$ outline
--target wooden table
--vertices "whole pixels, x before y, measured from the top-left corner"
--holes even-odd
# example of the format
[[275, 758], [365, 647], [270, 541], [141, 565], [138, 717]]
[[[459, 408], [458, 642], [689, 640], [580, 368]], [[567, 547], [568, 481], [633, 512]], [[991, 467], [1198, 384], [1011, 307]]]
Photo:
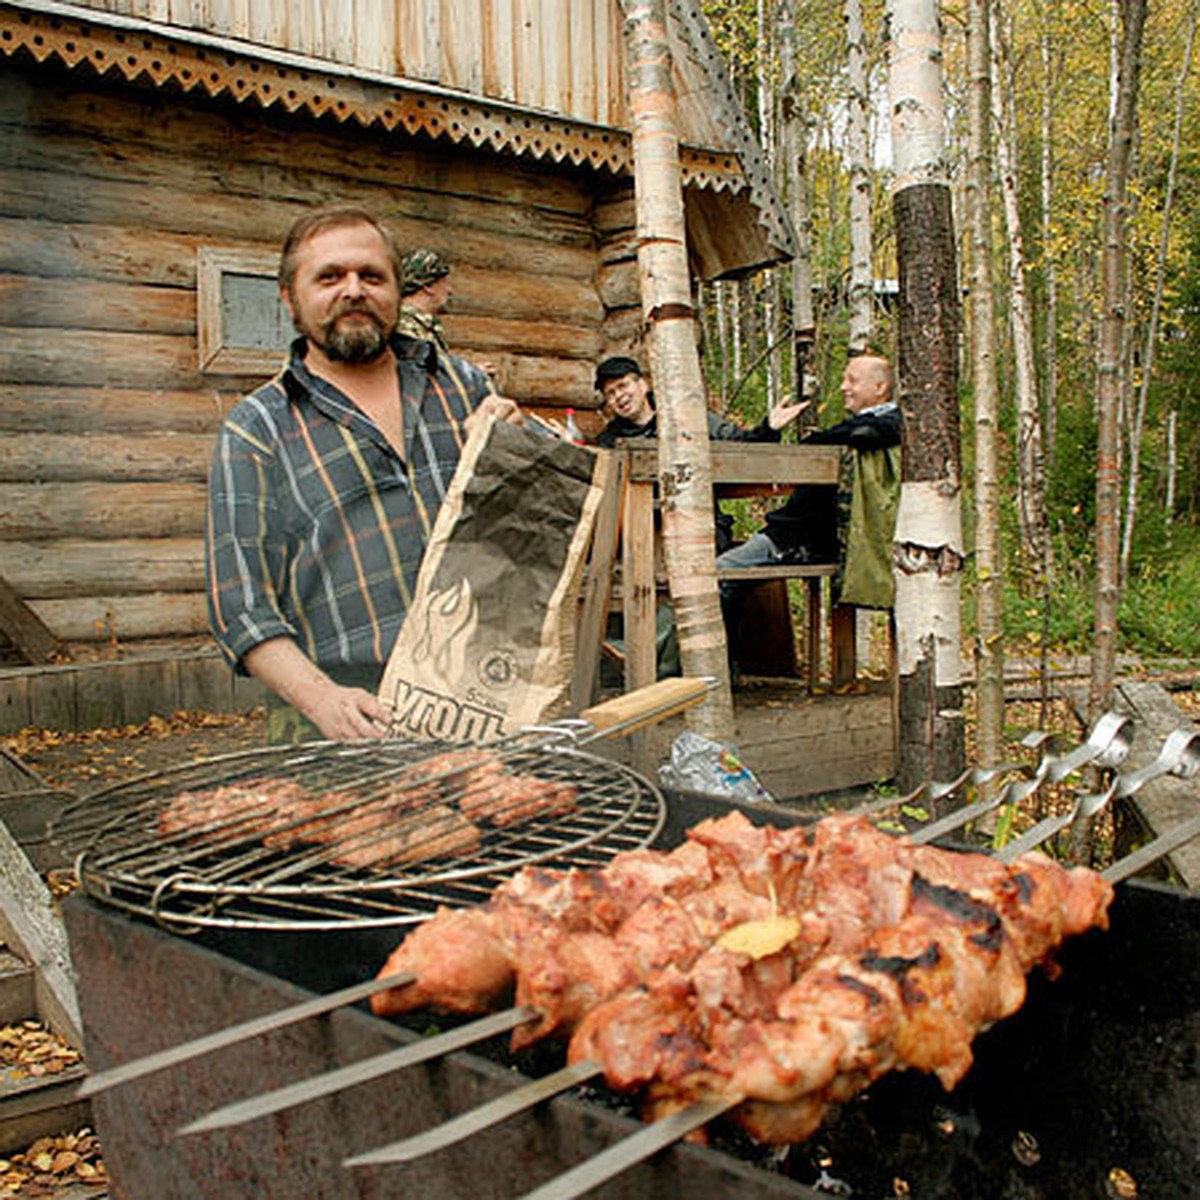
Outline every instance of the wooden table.
[[[655, 639], [657, 602], [655, 568], [654, 494], [658, 476], [657, 443], [651, 439], [639, 439], [602, 453], [611, 457], [609, 482], [599, 516], [583, 601], [577, 659], [576, 697], [589, 703], [595, 687], [596, 670], [614, 569], [619, 549], [625, 645], [625, 685], [630, 690], [655, 681], [657, 669]], [[714, 489], [718, 499], [749, 496], [776, 496], [783, 501], [794, 485], [804, 483], [837, 486], [841, 452], [839, 446], [760, 443], [712, 442], [711, 452]], [[834, 573], [831, 565], [749, 568], [721, 573], [729, 578], [762, 579], [806, 578], [819, 599], [820, 579]], [[810, 680], [815, 669], [815, 650], [820, 630], [819, 604], [809, 604]]]

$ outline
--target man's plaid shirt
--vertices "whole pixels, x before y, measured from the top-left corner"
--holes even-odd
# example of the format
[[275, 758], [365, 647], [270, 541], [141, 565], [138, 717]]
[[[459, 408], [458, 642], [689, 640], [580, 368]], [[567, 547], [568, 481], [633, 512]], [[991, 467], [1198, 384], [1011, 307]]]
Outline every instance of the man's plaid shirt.
[[485, 373], [459, 358], [446, 363], [431, 344], [398, 335], [393, 339], [404, 407], [405, 461], [401, 460], [377, 426], [335, 387], [309, 372], [303, 360], [304, 339], [294, 342], [288, 364], [279, 376], [239, 402], [224, 422], [218, 438], [208, 487], [206, 570], [210, 626], [223, 652], [235, 666], [257, 644], [279, 636], [289, 636], [322, 669], [385, 664], [401, 627], [430, 533], [466, 439], [462, 423], [489, 392]]

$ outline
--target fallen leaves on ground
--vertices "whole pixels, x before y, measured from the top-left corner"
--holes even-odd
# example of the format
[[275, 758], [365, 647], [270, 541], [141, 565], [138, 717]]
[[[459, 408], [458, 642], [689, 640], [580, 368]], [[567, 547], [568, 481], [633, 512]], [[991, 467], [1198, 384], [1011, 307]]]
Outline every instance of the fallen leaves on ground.
[[11, 1079], [44, 1076], [58, 1074], [68, 1067], [79, 1063], [81, 1055], [61, 1037], [36, 1020], [26, 1020], [10, 1025], [0, 1026], [0, 1065]]
[[106, 1186], [107, 1178], [98, 1139], [90, 1128], [85, 1127], [76, 1132], [38, 1139], [23, 1151], [0, 1158], [0, 1194], [17, 1195], [24, 1197], [52, 1197], [70, 1185], [84, 1185], [98, 1188]]

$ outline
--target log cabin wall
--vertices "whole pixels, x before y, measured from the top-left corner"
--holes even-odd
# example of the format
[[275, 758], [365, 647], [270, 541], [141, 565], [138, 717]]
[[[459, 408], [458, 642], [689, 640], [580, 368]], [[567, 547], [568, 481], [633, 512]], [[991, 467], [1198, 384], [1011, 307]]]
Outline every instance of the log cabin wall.
[[446, 324], [449, 340], [464, 356], [498, 363], [502, 389], [533, 406], [592, 405], [591, 367], [605, 349], [605, 306], [598, 292], [593, 174], [574, 167], [551, 167], [288, 114], [147, 89], [107, 87], [86, 73], [10, 60], [0, 63], [0, 519], [0, 573], [61, 640], [108, 654], [135, 643], [207, 641], [202, 558], [205, 483], [215, 430], [237, 398], [262, 378], [202, 373], [197, 356], [197, 256], [206, 246], [274, 256], [289, 222], [316, 202], [358, 202], [387, 218], [404, 244], [432, 245], [452, 260], [455, 297]]

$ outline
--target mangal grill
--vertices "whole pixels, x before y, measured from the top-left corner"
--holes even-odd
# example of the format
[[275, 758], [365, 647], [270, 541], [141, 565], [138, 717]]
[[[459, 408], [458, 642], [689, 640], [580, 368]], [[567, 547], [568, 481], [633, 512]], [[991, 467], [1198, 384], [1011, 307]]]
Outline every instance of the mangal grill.
[[[834, 1187], [854, 1195], [1086, 1197], [1104, 1195], [1189, 1196], [1200, 1164], [1200, 896], [1129, 879], [1118, 890], [1110, 933], [1089, 935], [1064, 948], [1062, 981], [1035, 981], [1023, 1011], [980, 1037], [975, 1068], [950, 1097], [921, 1076], [885, 1078], [786, 1160], [725, 1139], [709, 1149], [672, 1143], [650, 1160], [625, 1154], [624, 1173], [608, 1175], [598, 1168], [643, 1128], [593, 1091], [554, 1093], [449, 1148], [400, 1165], [372, 1154], [397, 1139], [416, 1138], [489, 1102], [502, 1103], [554, 1070], [536, 1047], [515, 1059], [489, 1041], [353, 1086], [252, 1122], [179, 1138], [176, 1131], [267, 1087], [285, 1087], [429, 1042], [427, 1016], [387, 1023], [350, 1006], [98, 1092], [92, 1101], [110, 1169], [124, 1196], [385, 1197], [414, 1194], [491, 1197], [593, 1194], [610, 1198], [674, 1196], [685, 1189], [707, 1196], [818, 1197]], [[299, 930], [261, 922], [201, 928], [197, 937], [179, 938], [82, 895], [65, 904], [91, 1067], [100, 1072], [258, 1018], [266, 1021], [294, 1000], [312, 1001], [293, 986], [340, 987], [377, 969], [403, 931], [366, 921], [328, 927]], [[1195, 736], [1179, 736], [1146, 769], [1112, 773], [1100, 795], [1082, 797], [1072, 813], [1045, 819], [1039, 837], [1162, 774], [1192, 775], [1199, 763]], [[796, 813], [668, 791], [657, 846], [670, 846], [694, 822], [738, 808], [757, 823], [794, 824]], [[1066, 756], [1050, 757], [1007, 789], [1009, 797], [1091, 762], [1116, 767], [1128, 742], [1118, 721]], [[1167, 843], [1158, 841], [1125, 861], [1120, 878], [1152, 860]], [[594, 1165], [593, 1178], [556, 1191], [557, 1182]], [[1200, 832], [1200, 819], [1172, 832], [1172, 845]], [[959, 823], [996, 803], [993, 798], [959, 810]]]
[[354, 744], [318, 743], [244, 752], [157, 772], [94, 794], [63, 811], [53, 834], [74, 861], [82, 889], [104, 902], [184, 932], [205, 929], [322, 929], [400, 926], [421, 920], [440, 906], [480, 904], [502, 880], [524, 866], [594, 867], [621, 851], [651, 844], [661, 831], [666, 810], [660, 790], [630, 767], [587, 751], [586, 745], [659, 718], [701, 698], [709, 681], [670, 680], [590, 710], [583, 719], [533, 728], [478, 749], [404, 739]]

